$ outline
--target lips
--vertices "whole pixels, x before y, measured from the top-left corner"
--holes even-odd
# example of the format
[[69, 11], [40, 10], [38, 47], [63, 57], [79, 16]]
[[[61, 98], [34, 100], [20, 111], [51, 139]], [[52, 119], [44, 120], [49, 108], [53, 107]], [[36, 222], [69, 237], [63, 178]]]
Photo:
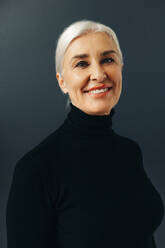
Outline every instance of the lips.
[[107, 88], [109, 89], [112, 88], [112, 87], [104, 85], [102, 86], [97, 86], [93, 87], [88, 90], [83, 91], [86, 92], [84, 93], [94, 90]]
[[113, 88], [111, 87], [106, 87], [108, 86], [104, 87], [99, 88], [101, 87], [98, 88], [95, 88], [95, 87], [89, 90], [85, 90], [84, 93], [90, 92], [90, 91], [94, 90], [98, 90], [108, 88], [108, 90]]

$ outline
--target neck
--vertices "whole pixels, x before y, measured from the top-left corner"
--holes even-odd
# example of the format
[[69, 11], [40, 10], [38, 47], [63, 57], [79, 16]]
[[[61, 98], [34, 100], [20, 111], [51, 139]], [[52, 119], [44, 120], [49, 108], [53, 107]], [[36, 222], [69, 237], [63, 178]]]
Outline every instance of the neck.
[[112, 132], [112, 116], [114, 115], [115, 111], [112, 107], [111, 112], [106, 115], [92, 115], [88, 113], [85, 112], [74, 105], [70, 102], [70, 111], [67, 116], [66, 122], [73, 127], [75, 131], [76, 130], [80, 132], [82, 132], [88, 135], [93, 134], [97, 135], [98, 134], [107, 134]]
[[75, 107], [79, 109], [83, 112], [89, 115], [96, 116], [100, 116], [109, 115], [111, 110], [103, 113], [98, 112], [96, 113], [90, 112], [92, 113], [82, 110], [84, 109], [79, 108], [79, 106], [74, 105], [71, 101], [70, 105], [71, 109], [73, 107]]

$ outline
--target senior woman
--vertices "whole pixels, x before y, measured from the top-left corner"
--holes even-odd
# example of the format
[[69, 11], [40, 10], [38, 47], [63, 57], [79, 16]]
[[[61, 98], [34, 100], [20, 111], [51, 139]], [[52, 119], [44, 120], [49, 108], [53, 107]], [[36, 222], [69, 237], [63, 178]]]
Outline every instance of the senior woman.
[[56, 49], [56, 75], [60, 89], [64, 94], [68, 94], [68, 103], [70, 107], [70, 111], [62, 125], [36, 147], [27, 153], [16, 165], [7, 206], [7, 236], [8, 248], [95, 248], [99, 247], [120, 248], [155, 248], [154, 232], [161, 223], [164, 213], [164, 206], [160, 195], [151, 182], [144, 169], [141, 149], [139, 145], [131, 139], [119, 135], [112, 128], [112, 117], [115, 112], [114, 106], [118, 103], [122, 88], [122, 79], [123, 59], [118, 40], [114, 30], [102, 24], [87, 20], [83, 20], [73, 23], [67, 27], [59, 37]]

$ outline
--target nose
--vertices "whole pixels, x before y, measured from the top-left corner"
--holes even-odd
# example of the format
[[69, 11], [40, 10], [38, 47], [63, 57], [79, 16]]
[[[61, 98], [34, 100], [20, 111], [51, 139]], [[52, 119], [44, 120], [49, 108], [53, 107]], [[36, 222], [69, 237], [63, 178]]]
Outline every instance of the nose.
[[106, 75], [102, 67], [96, 63], [92, 66], [91, 65], [90, 78], [91, 80], [95, 80], [99, 82], [102, 82], [106, 77]]

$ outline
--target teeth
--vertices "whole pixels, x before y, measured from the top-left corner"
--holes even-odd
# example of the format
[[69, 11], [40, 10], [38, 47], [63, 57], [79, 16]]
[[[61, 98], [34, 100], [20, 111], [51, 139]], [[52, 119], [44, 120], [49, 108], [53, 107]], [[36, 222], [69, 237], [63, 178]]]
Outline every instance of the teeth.
[[98, 90], [100, 89], [89, 91], [92, 93], [97, 93], [104, 92], [108, 90], [108, 88], [103, 88], [105, 89], [102, 89]]

